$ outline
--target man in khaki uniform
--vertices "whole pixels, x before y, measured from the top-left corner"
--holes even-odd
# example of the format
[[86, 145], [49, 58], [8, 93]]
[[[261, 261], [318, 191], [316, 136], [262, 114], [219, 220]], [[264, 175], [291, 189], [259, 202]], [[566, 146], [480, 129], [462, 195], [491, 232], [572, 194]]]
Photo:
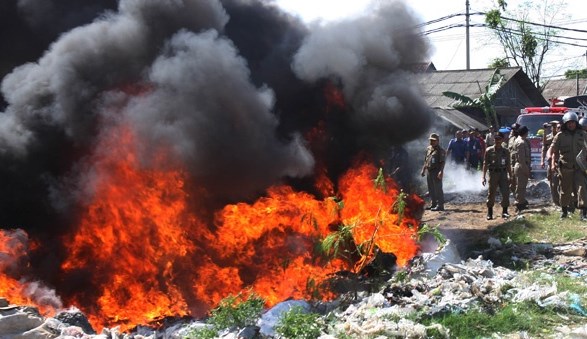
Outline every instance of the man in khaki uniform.
[[558, 159], [558, 161], [551, 160], [551, 165], [555, 171], [557, 168], [560, 175], [560, 190], [561, 218], [568, 218], [568, 213], [575, 201], [577, 202], [577, 207], [581, 209], [581, 220], [587, 220], [587, 209], [585, 203], [585, 177], [575, 159], [584, 146], [587, 138], [586, 132], [579, 128], [577, 114], [573, 112], [566, 112], [562, 118], [563, 123], [561, 132], [555, 136], [552, 145], [552, 149], [553, 159]]
[[543, 137], [543, 142], [541, 158], [541, 167], [544, 169], [546, 166], [547, 174], [547, 178], [549, 182], [550, 189], [553, 202], [556, 206], [560, 206], [559, 191], [559, 180], [558, 173], [552, 170], [549, 164], [551, 161], [551, 153], [549, 150], [552, 144], [554, 137], [558, 132], [558, 126], [559, 122], [556, 120], [554, 120], [544, 126], [546, 132], [550, 126], [550, 133], [545, 133]]
[[511, 178], [511, 171], [509, 151], [503, 147], [504, 134], [498, 131], [494, 136], [495, 144], [487, 148], [484, 157], [482, 173], [482, 183], [483, 187], [487, 182], [486, 175], [489, 171], [489, 182], [487, 204], [487, 220], [493, 219], [493, 207], [495, 203], [495, 199], [497, 188], [499, 187], [501, 196], [502, 218], [508, 218], [509, 196], [509, 178]]
[[427, 176], [427, 184], [429, 193], [431, 200], [431, 206], [430, 210], [435, 211], [444, 211], [444, 197], [442, 181], [444, 168], [446, 159], [446, 151], [439, 146], [439, 138], [438, 134], [434, 133], [429, 136], [430, 145], [426, 148], [426, 154], [423, 166], [421, 172], [422, 176]]
[[526, 196], [526, 190], [528, 181], [530, 177], [530, 173], [531, 151], [529, 142], [527, 140], [529, 129], [525, 126], [521, 126], [518, 131], [518, 136], [514, 144], [515, 154], [514, 174], [515, 182], [515, 189], [514, 194], [516, 206], [516, 212], [520, 212], [528, 207], [528, 203]]
[[521, 126], [517, 123], [511, 124], [511, 131], [507, 143], [507, 148], [510, 154], [510, 160], [511, 172], [514, 176], [510, 183], [510, 191], [515, 193], [516, 189], [516, 184], [514, 168], [515, 164], [516, 150], [514, 146], [518, 136], [518, 131]]

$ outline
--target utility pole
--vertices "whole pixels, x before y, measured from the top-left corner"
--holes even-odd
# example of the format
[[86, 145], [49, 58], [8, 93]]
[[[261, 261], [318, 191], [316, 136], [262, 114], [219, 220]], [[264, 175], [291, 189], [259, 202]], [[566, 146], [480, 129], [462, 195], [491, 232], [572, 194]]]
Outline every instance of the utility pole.
[[466, 0], [466, 69], [470, 71], [470, 46], [469, 31], [470, 23], [469, 4], [469, 0]]

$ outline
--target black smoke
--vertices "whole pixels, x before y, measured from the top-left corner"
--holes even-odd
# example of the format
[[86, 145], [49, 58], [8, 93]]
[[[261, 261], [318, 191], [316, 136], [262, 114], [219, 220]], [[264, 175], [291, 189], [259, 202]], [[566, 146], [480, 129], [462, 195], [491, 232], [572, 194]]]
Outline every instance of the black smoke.
[[[428, 130], [431, 115], [412, 79], [411, 64], [427, 60], [429, 46], [417, 30], [417, 20], [403, 2], [390, 1], [362, 17], [321, 26], [309, 26], [278, 8], [273, 2], [260, 0], [182, 1], [137, 0], [105, 1], [56, 1], [10, 0], [0, 3], [0, 45], [5, 52], [0, 57], [4, 107], [0, 113], [0, 185], [4, 188], [0, 200], [0, 225], [45, 231], [68, 229], [73, 219], [71, 214], [90, 191], [92, 168], [84, 163], [105, 131], [115, 124], [128, 124], [143, 141], [139, 152], [145, 166], [156, 166], [150, 160], [151, 150], [161, 144], [169, 144], [173, 154], [188, 168], [192, 180], [205, 186], [210, 198], [216, 201], [231, 202], [258, 197], [269, 186], [277, 183], [311, 178], [317, 162], [326, 164], [335, 180], [359, 153], [376, 155], [391, 145], [410, 141]], [[344, 94], [345, 105], [332, 108], [323, 92], [332, 85]], [[304, 137], [320, 124], [327, 132], [326, 143], [317, 147]], [[142, 88], [140, 96], [128, 88]]]

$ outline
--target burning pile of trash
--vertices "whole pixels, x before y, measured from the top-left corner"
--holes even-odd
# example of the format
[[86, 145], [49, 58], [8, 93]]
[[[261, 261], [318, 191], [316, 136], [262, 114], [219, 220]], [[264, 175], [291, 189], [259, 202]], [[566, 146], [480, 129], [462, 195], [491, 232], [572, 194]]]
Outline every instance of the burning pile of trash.
[[[368, 269], [378, 252], [393, 256], [394, 266], [407, 267], [418, 253], [423, 200], [411, 192], [405, 192], [387, 175], [380, 173], [390, 148], [418, 139], [431, 128], [433, 116], [415, 82], [414, 63], [428, 60], [430, 47], [417, 17], [404, 1], [383, 2], [369, 14], [327, 25], [308, 27], [268, 1], [254, 0], [109, 1], [91, 0], [54, 2], [12, 1], [0, 18], [21, 21], [14, 27], [54, 34], [36, 56], [23, 59], [1, 79], [0, 126], [0, 276], [0, 296], [7, 298], [0, 310], [0, 337], [19, 338], [88, 337], [106, 338], [175, 335], [193, 319], [201, 319], [225, 297], [251, 287], [271, 308], [286, 300], [314, 300], [317, 293], [330, 311], [337, 307], [338, 295], [327, 288], [333, 274], [350, 271], [352, 278]], [[358, 298], [388, 309], [393, 292], [367, 297], [358, 292]], [[404, 307], [425, 299], [426, 289], [393, 306]], [[445, 273], [460, 279], [490, 279], [474, 272]], [[316, 251], [326, 238], [332, 240], [327, 251]], [[68, 27], [57, 33], [42, 28]], [[372, 326], [356, 320], [352, 327]], [[340, 277], [338, 291], [348, 284]], [[490, 276], [501, 276], [489, 265]], [[354, 312], [350, 305], [340, 312]], [[56, 25], [49, 15], [65, 25]], [[468, 271], [467, 265], [453, 269]]]
[[[508, 255], [523, 259], [546, 278], [541, 283], [527, 279], [527, 272], [494, 266], [492, 262], [481, 257], [461, 260], [449, 240], [433, 253], [425, 253], [415, 258], [406, 269], [397, 272], [374, 291], [355, 289], [330, 302], [314, 302], [303, 300], [284, 301], [263, 313], [254, 325], [243, 328], [228, 328], [218, 333], [219, 338], [272, 338], [276, 336], [275, 325], [284, 313], [294, 307], [323, 315], [319, 323], [323, 324], [321, 339], [336, 338], [340, 335], [354, 338], [381, 337], [426, 338], [434, 332], [437, 336], [451, 338], [450, 331], [439, 324], [425, 325], [418, 323], [412, 315], [417, 314], [429, 316], [487, 309], [506, 303], [534, 302], [541, 307], [555, 307], [563, 312], [571, 312], [587, 317], [587, 309], [579, 300], [579, 296], [560, 290], [552, 279], [548, 279], [549, 274], [564, 272], [587, 283], [587, 240], [558, 245], [511, 245], [501, 244], [494, 239], [491, 243], [494, 251], [508, 251]], [[207, 326], [205, 322], [186, 319], [170, 319], [168, 324], [155, 329], [147, 326], [139, 326], [129, 333], [123, 333], [117, 328], [103, 330], [97, 335], [82, 313], [75, 309], [66, 310], [50, 318], [43, 318], [36, 308], [8, 304], [5, 300], [1, 300], [0, 315], [0, 337], [23, 338], [183, 338], [193, 336], [193, 331]], [[570, 327], [561, 325], [554, 329], [553, 337], [581, 337], [587, 335], [587, 319], [586, 325]]]

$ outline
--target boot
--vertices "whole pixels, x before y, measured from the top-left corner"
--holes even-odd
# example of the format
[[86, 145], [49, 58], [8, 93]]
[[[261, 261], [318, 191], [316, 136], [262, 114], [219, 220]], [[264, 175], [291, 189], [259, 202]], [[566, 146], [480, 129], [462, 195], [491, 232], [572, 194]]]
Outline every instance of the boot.
[[568, 218], [568, 207], [561, 207], [562, 212], [561, 213], [560, 219], [561, 217], [561, 219]]
[[503, 207], [502, 214], [502, 218], [506, 219], [510, 217], [509, 212], [508, 214], [508, 209], [507, 207]]
[[493, 218], [493, 209], [490, 207], [488, 207], [486, 219], [488, 220], [492, 220]]

